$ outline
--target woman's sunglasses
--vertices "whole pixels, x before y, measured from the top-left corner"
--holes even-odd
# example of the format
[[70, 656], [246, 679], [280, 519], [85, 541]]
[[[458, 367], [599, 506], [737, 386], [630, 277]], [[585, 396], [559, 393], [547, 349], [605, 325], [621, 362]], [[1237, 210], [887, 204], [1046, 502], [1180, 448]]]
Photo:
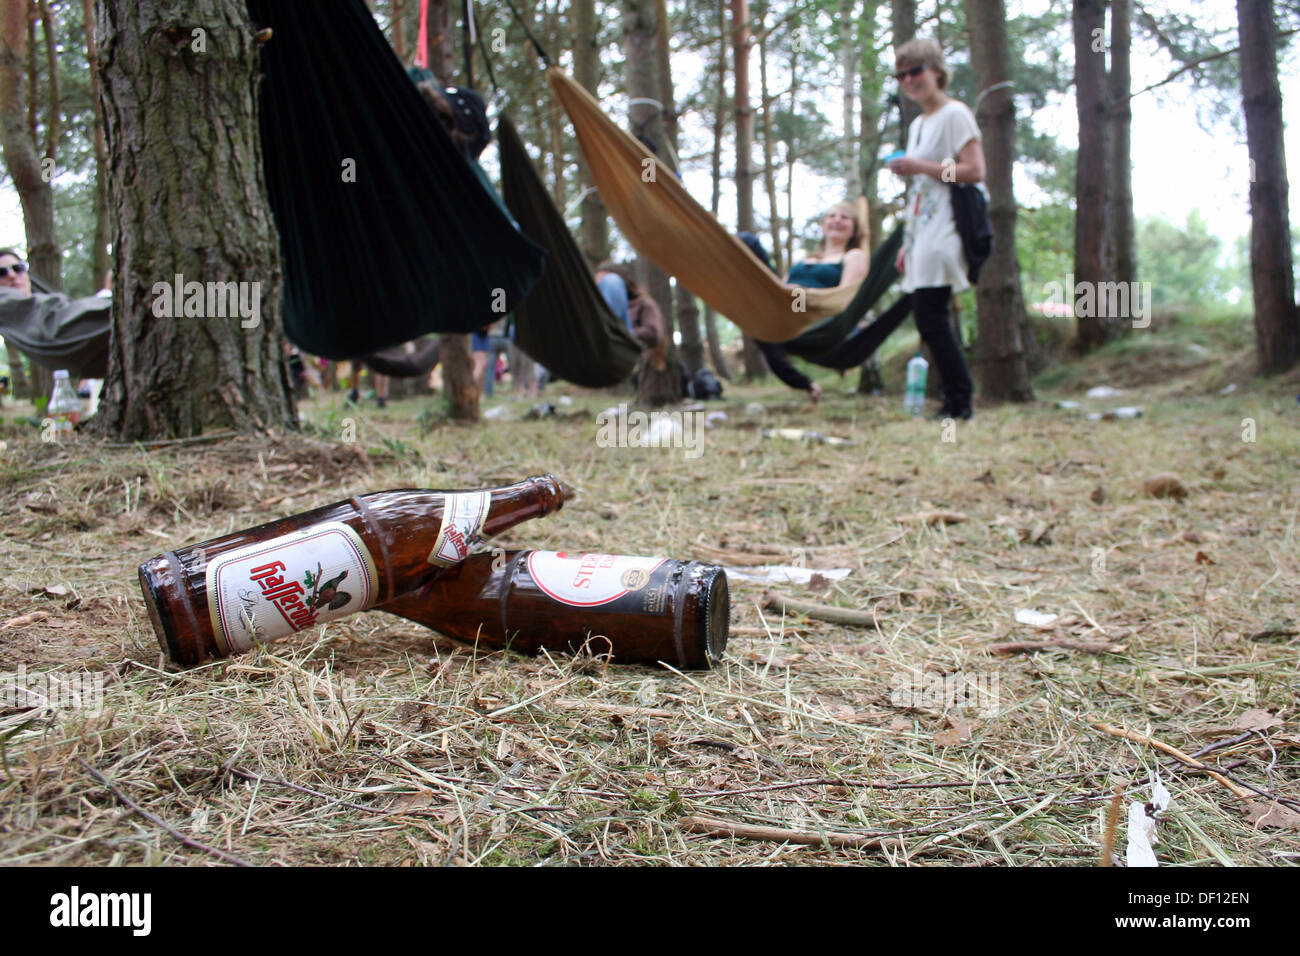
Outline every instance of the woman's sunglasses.
[[918, 76], [926, 69], [926, 65], [918, 65], [895, 74], [895, 79], [901, 83], [906, 78]]
[[0, 279], [7, 278], [11, 273], [18, 275], [25, 273], [28, 269], [27, 263], [18, 262], [10, 266], [0, 266]]

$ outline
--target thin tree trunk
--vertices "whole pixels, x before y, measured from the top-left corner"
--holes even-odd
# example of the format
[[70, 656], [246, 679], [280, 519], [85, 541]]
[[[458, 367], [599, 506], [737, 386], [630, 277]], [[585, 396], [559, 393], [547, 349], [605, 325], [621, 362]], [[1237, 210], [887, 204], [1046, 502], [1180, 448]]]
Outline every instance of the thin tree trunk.
[[35, 72], [35, 45], [28, 42], [34, 33], [34, 21], [29, 20], [30, 0], [3, 0], [3, 23], [0, 29], [0, 131], [5, 161], [19, 196], [24, 218], [29, 263], [34, 273], [53, 289], [62, 291], [62, 257], [57, 238], [51, 180], [54, 170], [54, 142], [47, 143], [45, 157], [40, 156], [36, 132], [36, 121], [40, 92], [31, 80]]
[[92, 278], [97, 290], [106, 287], [110, 267], [108, 246], [111, 240], [108, 210], [108, 151], [104, 133], [100, 73], [95, 35], [94, 0], [83, 0], [83, 11], [94, 117], [95, 188], [94, 201], [95, 228], [92, 252]]
[[[281, 276], [277, 234], [266, 197], [256, 111], [257, 52], [244, 3], [235, 0], [102, 0], [98, 7], [106, 136], [110, 152], [110, 202], [118, 228], [114, 238], [114, 303], [109, 372], [98, 420], [101, 433], [126, 441], [193, 436], [213, 427], [255, 431], [298, 427], [282, 351]], [[193, 284], [237, 283], [241, 309], [212, 308], [213, 295], [193, 294]], [[185, 301], [179, 317], [173, 303]]]
[[1132, 0], [1111, 0], [1111, 26], [1110, 67], [1107, 80], [1109, 104], [1109, 140], [1110, 156], [1108, 166], [1110, 181], [1107, 197], [1110, 205], [1109, 217], [1111, 237], [1111, 279], [1128, 284], [1137, 280], [1137, 266], [1132, 181], [1131, 144], [1132, 113], [1130, 100], [1131, 74], [1130, 65]]
[[[663, 94], [658, 65], [659, 0], [624, 0], [623, 40], [627, 69], [628, 96], [634, 101], [629, 108], [629, 123], [632, 134], [647, 140], [654, 152], [671, 167], [663, 111], [648, 101], [659, 101]], [[672, 289], [667, 276], [647, 260], [640, 260], [639, 274], [644, 278], [643, 286], [658, 304], [664, 321], [667, 352], [664, 367], [658, 369], [648, 362], [641, 362], [637, 395], [641, 401], [656, 405], [677, 401], [681, 396], [681, 384], [673, 335]]]
[[[993, 255], [983, 268], [977, 290], [978, 338], [977, 374], [982, 395], [993, 400], [1030, 401], [1034, 398], [1021, 335], [1025, 309], [1015, 242], [1016, 210], [1012, 174], [1015, 158], [1015, 117], [1013, 91], [1006, 87], [987, 93], [978, 110], [986, 162], [986, 181], [990, 196], [990, 215], [995, 237]], [[966, 0], [965, 5], [971, 40], [971, 60], [977, 88], [984, 90], [1010, 80], [1010, 59], [1007, 42], [1005, 0]]]
[[1251, 167], [1250, 202], [1252, 221], [1250, 257], [1258, 362], [1262, 373], [1284, 372], [1300, 361], [1300, 315], [1296, 303], [1288, 208], [1289, 187], [1285, 157], [1282, 101], [1277, 68], [1277, 29], [1272, 0], [1238, 0], [1237, 8], [1241, 54], [1242, 92]]
[[[725, 131], [727, 108], [726, 85], [728, 50], [728, 36], [726, 28], [726, 12], [727, 0], [715, 0], [716, 6], [719, 44], [718, 53], [712, 149], [711, 154], [711, 212], [716, 217], [720, 207], [722, 142]], [[706, 335], [710, 354], [716, 373], [725, 380], [731, 381], [730, 371], [721, 347], [717, 324], [718, 318], [713, 308], [706, 303], [705, 310]]]
[[1107, 221], [1106, 184], [1107, 139], [1104, 36], [1105, 0], [1074, 0], [1073, 21], [1077, 115], [1079, 127], [1076, 184], [1076, 212], [1074, 277], [1077, 289], [1092, 291], [1091, 297], [1087, 293], [1076, 317], [1078, 344], [1083, 351], [1089, 351], [1109, 340], [1114, 327], [1114, 318], [1103, 314], [1105, 308], [1097, 292], [1105, 278]]
[[[599, 58], [599, 22], [596, 17], [594, 0], [573, 0], [574, 30], [574, 74], [576, 81], [594, 96], [598, 96], [601, 65]], [[595, 266], [610, 256], [610, 240], [606, 207], [594, 186], [586, 164], [579, 151], [579, 185], [584, 197], [581, 204], [582, 219], [579, 234], [579, 243], [591, 264]]]
[[[474, 381], [472, 356], [469, 335], [440, 333], [438, 337], [440, 360], [443, 372], [443, 393], [450, 417], [460, 421], [479, 421], [481, 416], [479, 389]], [[454, 19], [451, 8], [452, 0], [430, 0], [428, 9], [427, 40], [428, 67], [439, 83], [445, 86], [453, 85], [456, 67], [453, 54], [452, 37]]]
[[[893, 32], [893, 43], [895, 48], [907, 41], [915, 37], [917, 25], [917, 0], [891, 0], [891, 21]], [[898, 92], [897, 94], [900, 105], [900, 148], [906, 148], [908, 132], [911, 123], [920, 113], [920, 106]]]
[[[753, 199], [752, 145], [754, 137], [754, 117], [749, 94], [749, 54], [752, 41], [749, 26], [749, 11], [748, 0], [730, 0], [731, 6], [734, 59], [734, 117], [736, 148], [737, 227], [741, 231], [756, 232]], [[766, 365], [760, 352], [751, 337], [746, 334], [743, 338], [742, 355], [745, 380], [752, 381], [766, 375]]]
[[396, 55], [403, 65], [407, 65], [408, 53], [409, 52], [406, 27], [406, 0], [390, 0], [390, 42]]
[[[880, 0], [864, 0], [862, 11], [853, 23], [856, 35], [853, 47], [861, 52], [861, 60], [854, 64], [858, 78], [858, 96], [862, 149], [856, 160], [861, 191], [869, 203], [868, 240], [867, 252], [872, 253], [884, 238], [882, 234], [884, 215], [877, 184], [878, 158], [881, 151], [881, 115], [880, 102], [883, 91], [883, 69], [874, 45], [874, 28]], [[859, 367], [857, 393], [864, 395], [880, 394], [884, 387], [878, 354], [872, 354]]]
[[[659, 99], [664, 108], [663, 117], [664, 132], [673, 168], [679, 173], [677, 154], [679, 139], [679, 120], [672, 78], [669, 39], [669, 21], [665, 0], [656, 0], [656, 49], [660, 88]], [[701, 338], [698, 303], [694, 293], [675, 281], [673, 300], [676, 307], [676, 327], [680, 336], [680, 357], [691, 374], [705, 366], [704, 346]]]
[[854, 14], [855, 0], [839, 0], [838, 17], [839, 21], [840, 61], [842, 76], [842, 112], [843, 134], [840, 144], [840, 154], [841, 166], [845, 173], [846, 196], [851, 201], [861, 194], [862, 190], [858, 158], [858, 138], [856, 129], [857, 109], [856, 99], [857, 89], [857, 51], [854, 41], [856, 19]]
[[774, 136], [771, 119], [773, 101], [769, 94], [768, 77], [767, 32], [759, 23], [760, 32], [758, 44], [760, 71], [761, 136], [764, 161], [763, 166], [763, 178], [764, 190], [768, 200], [769, 230], [774, 265], [778, 273], [784, 275], [787, 269], [784, 259], [776, 180], [774, 150]]

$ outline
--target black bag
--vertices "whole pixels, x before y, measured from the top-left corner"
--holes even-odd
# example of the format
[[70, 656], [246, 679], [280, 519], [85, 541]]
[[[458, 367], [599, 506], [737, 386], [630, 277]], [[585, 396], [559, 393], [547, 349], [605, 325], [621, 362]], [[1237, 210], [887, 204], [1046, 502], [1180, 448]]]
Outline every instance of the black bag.
[[955, 225], [961, 239], [968, 266], [968, 280], [977, 285], [979, 270], [992, 254], [994, 240], [993, 229], [989, 218], [987, 200], [983, 191], [978, 185], [953, 182], [951, 196]]
[[689, 390], [689, 396], [698, 400], [716, 400], [722, 397], [723, 389], [721, 384], [710, 369], [701, 367], [696, 372], [691, 380]]

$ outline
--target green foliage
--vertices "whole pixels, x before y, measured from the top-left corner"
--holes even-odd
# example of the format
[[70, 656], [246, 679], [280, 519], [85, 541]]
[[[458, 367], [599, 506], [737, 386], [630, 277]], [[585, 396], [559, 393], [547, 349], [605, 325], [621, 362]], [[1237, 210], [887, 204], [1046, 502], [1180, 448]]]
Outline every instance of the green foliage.
[[1162, 219], [1147, 219], [1138, 224], [1137, 239], [1140, 279], [1151, 282], [1153, 301], [1156, 306], [1181, 305], [1203, 306], [1222, 299], [1234, 284], [1232, 270], [1219, 264], [1223, 242], [1210, 233], [1205, 220], [1198, 210], [1193, 210], [1182, 228]]

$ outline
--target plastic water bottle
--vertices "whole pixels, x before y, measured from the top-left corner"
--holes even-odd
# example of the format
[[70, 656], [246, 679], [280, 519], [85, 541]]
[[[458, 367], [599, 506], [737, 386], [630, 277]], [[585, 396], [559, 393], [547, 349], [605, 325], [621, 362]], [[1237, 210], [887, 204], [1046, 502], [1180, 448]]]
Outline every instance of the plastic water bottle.
[[68, 370], [55, 370], [54, 375], [54, 385], [46, 411], [49, 418], [53, 420], [55, 429], [54, 436], [56, 441], [61, 442], [72, 441], [75, 437], [75, 427], [83, 410], [81, 402], [70, 382]]
[[928, 364], [919, 351], [908, 363], [907, 368], [904, 404], [905, 411], [913, 416], [921, 416], [924, 412], [924, 405]]

